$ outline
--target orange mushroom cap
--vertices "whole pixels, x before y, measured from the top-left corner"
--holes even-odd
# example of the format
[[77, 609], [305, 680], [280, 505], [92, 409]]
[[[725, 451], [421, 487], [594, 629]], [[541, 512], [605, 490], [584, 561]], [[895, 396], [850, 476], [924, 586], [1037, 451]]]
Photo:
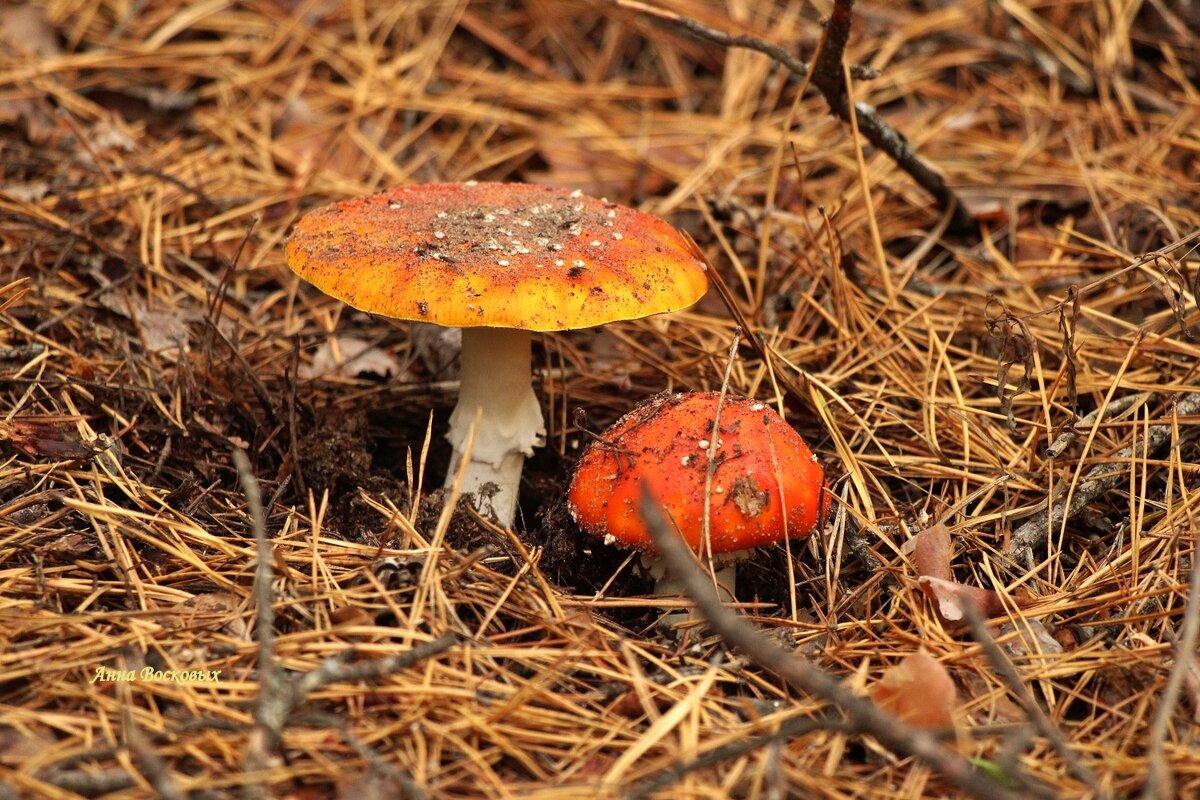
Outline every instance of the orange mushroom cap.
[[[709, 448], [720, 395], [716, 392], [656, 396], [629, 413], [587, 448], [580, 461], [567, 500], [576, 522], [588, 532], [639, 549], [655, 549], [639, 513], [640, 486], [643, 480], [686, 541], [696, 552], [702, 552], [704, 501]], [[758, 401], [727, 395], [721, 407], [716, 455], [709, 506], [712, 553], [731, 552], [807, 536], [824, 516], [823, 497], [824, 473], [804, 441], [775, 411]]]
[[404, 186], [371, 196], [334, 203], [307, 214], [296, 224], [284, 251], [290, 268], [316, 287], [358, 309], [386, 316], [458, 327], [502, 327], [538, 331], [577, 329], [680, 309], [697, 301], [707, 289], [706, 271], [691, 242], [658, 217], [574, 192], [535, 185], [494, 183], [459, 183]]

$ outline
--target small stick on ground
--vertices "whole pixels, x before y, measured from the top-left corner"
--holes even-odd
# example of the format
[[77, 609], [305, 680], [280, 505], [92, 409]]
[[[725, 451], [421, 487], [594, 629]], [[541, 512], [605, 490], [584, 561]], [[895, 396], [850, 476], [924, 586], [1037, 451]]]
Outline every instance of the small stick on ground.
[[[255, 539], [257, 562], [251, 596], [256, 607], [256, 638], [258, 645], [258, 672], [260, 687], [254, 710], [255, 726], [250, 738], [246, 760], [246, 770], [256, 774], [267, 768], [271, 754], [277, 752], [288, 712], [286, 688], [283, 684], [275, 661], [274, 618], [272, 587], [273, 578], [271, 545], [267, 537], [260, 489], [247, 456], [240, 450], [234, 450], [233, 459], [246, 500]], [[266, 797], [265, 785], [257, 781], [251, 781], [244, 786], [243, 796], [248, 799]]]
[[[864, 103], [856, 103], [853, 111], [859, 131], [873, 145], [889, 155], [897, 165], [934, 197], [942, 211], [951, 215], [950, 227], [957, 232], [977, 232], [978, 228], [961, 200], [937, 170], [921, 159], [907, 139], [880, 117], [874, 108]], [[835, 0], [832, 12], [826, 23], [825, 34], [812, 67], [812, 84], [821, 92], [834, 115], [847, 124], [851, 122], [851, 111], [842, 65], [853, 19], [853, 0]]]
[[126, 706], [123, 711], [126, 742], [132, 752], [143, 775], [154, 789], [157, 797], [163, 800], [183, 800], [186, 796], [172, 776], [167, 762], [154, 748], [154, 743], [145, 735], [137, 724], [130, 707]]
[[98, 796], [125, 790], [137, 786], [136, 780], [125, 770], [108, 770], [100, 772], [94, 772], [77, 769], [39, 775], [37, 779], [55, 787], [84, 796]]
[[[753, 36], [728, 34], [707, 27], [696, 21], [631, 0], [619, 0], [617, 4], [640, 11], [701, 39], [727, 47], [750, 49], [764, 54], [798, 76], [805, 77], [811, 73], [811, 82], [821, 93], [835, 116], [849, 125], [851, 114], [841, 67], [851, 27], [853, 0], [837, 0], [826, 26], [824, 39], [811, 66], [793, 57], [784, 49]], [[853, 110], [860, 131], [870, 143], [884, 152], [919, 185], [934, 197], [942, 211], [951, 215], [950, 226], [957, 232], [977, 232], [978, 228], [962, 201], [937, 170], [922, 159], [905, 137], [880, 117], [874, 108], [864, 103], [857, 103]], [[869, 67], [850, 66], [850, 75], [857, 79], [869, 79], [877, 76], [877, 72]]]
[[[267, 538], [260, 490], [246, 455], [237, 449], [233, 458], [247, 502], [257, 547], [257, 565], [253, 589], [253, 599], [257, 607], [256, 636], [259, 646], [258, 666], [260, 689], [255, 708], [255, 726], [251, 734], [246, 761], [246, 771], [256, 773], [266, 769], [273, 754], [277, 753], [290, 716], [312, 691], [334, 683], [369, 680], [396, 673], [447, 649], [459, 641], [457, 634], [450, 633], [391, 657], [354, 664], [346, 663], [347, 653], [341, 653], [325, 660], [317, 670], [289, 679], [284, 676], [275, 659], [271, 548]], [[242, 796], [256, 800], [268, 796], [262, 780], [247, 781]]]
[[1197, 560], [1200, 556], [1200, 533], [1195, 528], [1195, 518], [1193, 518], [1190, 533], [1192, 540], [1189, 586], [1179, 638], [1175, 647], [1175, 662], [1161, 696], [1157, 711], [1150, 727], [1148, 750], [1146, 760], [1148, 767], [1147, 780], [1143, 788], [1142, 800], [1165, 800], [1177, 796], [1174, 778], [1167, 764], [1166, 745], [1171, 722], [1187, 675], [1193, 667], [1197, 643], [1200, 638], [1200, 571], [1197, 567]]
[[293, 721], [299, 724], [312, 724], [338, 731], [346, 743], [367, 762], [373, 772], [398, 785], [409, 800], [427, 800], [429, 795], [406, 774], [389, 763], [373, 749], [358, 738], [344, 721], [332, 715], [314, 712], [299, 716]]
[[[1051, 531], [1062, 525], [1065, 520], [1075, 516], [1109, 490], [1125, 480], [1125, 469], [1110, 463], [1099, 465], [1090, 470], [1070, 498], [1069, 505], [1063, 498], [1053, 504], [1048, 514], [1034, 517], [1021, 526], [1012, 536], [1006, 553], [1017, 563], [1033, 563], [1033, 549], [1043, 544]], [[1114, 454], [1112, 460], [1120, 460], [1151, 457], [1169, 441], [1173, 428], [1172, 424], [1164, 423], [1149, 427], [1143, 440], [1137, 445], [1131, 445]], [[1176, 401], [1175, 414], [1180, 417], [1200, 414], [1200, 392], [1190, 392]]]
[[974, 639], [997, 674], [1015, 697], [1036, 730], [1049, 741], [1051, 745], [1063, 760], [1071, 774], [1089, 787], [1094, 798], [1100, 799], [1110, 797], [1100, 785], [1094, 773], [1084, 764], [1060, 728], [1047, 716], [1025, 684], [1024, 678], [993, 638], [980, 611], [973, 602], [962, 603], [964, 615]]
[[[809, 64], [795, 57], [784, 48], [754, 36], [730, 34], [704, 25], [696, 20], [684, 17], [665, 9], [655, 7], [633, 0], [619, 0], [618, 5], [639, 11], [676, 27], [699, 39], [705, 40], [729, 48], [739, 48], [752, 50], [766, 55], [800, 78], [807, 76], [811, 68]], [[853, 77], [860, 80], [869, 80], [879, 76], [879, 71], [871, 67], [862, 65], [852, 65], [850, 69]]]
[[1134, 406], [1146, 401], [1150, 396], [1150, 392], [1140, 392], [1117, 399], [1105, 406], [1097, 408], [1064, 430], [1046, 450], [1046, 455], [1050, 458], [1056, 458], [1062, 454], [1078, 436], [1081, 431], [1093, 425], [1101, 418], [1111, 418], [1124, 413]]
[[811, 718], [805, 717], [786, 720], [774, 731], [716, 748], [688, 761], [674, 765], [669, 769], [632, 787], [626, 796], [626, 800], [643, 800], [657, 791], [673, 784], [692, 773], [785, 740], [817, 731], [851, 734], [856, 731], [844, 720], [826, 717]]
[[755, 663], [777, 675], [789, 685], [807, 694], [834, 704], [845, 713], [853, 730], [873, 737], [890, 750], [913, 757], [933, 768], [948, 782], [972, 797], [1014, 800], [1020, 797], [974, 769], [969, 762], [942, 744], [930, 733], [904, 725], [824, 671], [771, 643], [735, 612], [723, 606], [709, 579], [696, 565], [688, 548], [672, 531], [647, 489], [643, 487], [640, 512], [659, 552], [670, 572], [692, 599], [711, 627], [729, 647], [738, 649]]
[[446, 633], [436, 639], [414, 647], [406, 651], [387, 658], [350, 664], [345, 661], [348, 655], [343, 653], [328, 659], [317, 669], [293, 680], [289, 688], [289, 708], [295, 708], [313, 691], [335, 683], [372, 680], [399, 672], [443, 652], [461, 640], [455, 633]]

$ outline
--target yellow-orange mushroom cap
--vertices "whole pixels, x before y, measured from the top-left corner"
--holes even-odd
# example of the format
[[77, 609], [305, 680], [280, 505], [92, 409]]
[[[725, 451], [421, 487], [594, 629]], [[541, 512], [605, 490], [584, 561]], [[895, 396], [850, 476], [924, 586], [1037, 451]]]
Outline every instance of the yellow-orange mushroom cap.
[[705, 267], [689, 241], [658, 217], [574, 192], [535, 185], [495, 183], [457, 183], [405, 186], [371, 196], [337, 202], [309, 213], [297, 223], [286, 245], [285, 257], [292, 270], [322, 291], [358, 309], [385, 316], [457, 327], [494, 327], [541, 331], [578, 329], [685, 308], [698, 300], [708, 288]]
[[[719, 393], [690, 393], [655, 397], [630, 412], [587, 448], [579, 463], [568, 497], [569, 508], [579, 526], [608, 541], [643, 550], [655, 549], [639, 512], [640, 487], [643, 482], [690, 547], [703, 553], [703, 520], [709, 450], [719, 398]], [[711, 551], [717, 555], [807, 536], [824, 516], [823, 500], [824, 472], [803, 440], [777, 413], [759, 401], [727, 395], [721, 407], [709, 506]]]

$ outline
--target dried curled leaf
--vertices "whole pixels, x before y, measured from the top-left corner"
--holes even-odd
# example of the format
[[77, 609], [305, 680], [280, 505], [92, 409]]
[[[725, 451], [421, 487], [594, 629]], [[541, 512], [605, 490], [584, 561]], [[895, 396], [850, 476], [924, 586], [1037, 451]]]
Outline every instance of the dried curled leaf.
[[[1049, 656], [1064, 653], [1064, 647], [1050, 632], [1040, 619], [1025, 619], [1018, 625], [1008, 622], [1001, 625], [996, 635], [1006, 653], [1014, 659], [1021, 659], [1031, 656]], [[1016, 633], [1016, 637], [1009, 637], [1010, 633]]]
[[972, 603], [983, 617], [992, 617], [1004, 613], [1004, 603], [995, 591], [929, 576], [923, 576], [917, 580], [923, 592], [929, 597], [937, 602], [939, 614], [944, 620], [953, 622], [960, 621], [965, 617], [965, 606]]
[[972, 602], [984, 617], [1000, 615], [1004, 610], [1003, 601], [995, 591], [978, 587], [962, 584], [954, 580], [950, 564], [953, 551], [949, 529], [942, 523], [938, 523], [917, 534], [911, 542], [911, 553], [918, 575], [918, 584], [926, 595], [937, 602], [939, 614], [944, 620], [954, 622], [962, 620], [965, 616], [964, 605]]
[[185, 629], [196, 631], [218, 629], [240, 640], [246, 636], [247, 628], [240, 614], [241, 598], [231, 592], [215, 591], [197, 594], [172, 606], [162, 618], [161, 623], [165, 629]]

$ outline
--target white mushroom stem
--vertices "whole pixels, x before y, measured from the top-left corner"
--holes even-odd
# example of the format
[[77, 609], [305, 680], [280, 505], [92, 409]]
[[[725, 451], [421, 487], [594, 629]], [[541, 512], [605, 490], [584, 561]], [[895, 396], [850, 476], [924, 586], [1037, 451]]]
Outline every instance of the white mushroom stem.
[[[736, 602], [736, 576], [737, 564], [731, 563], [715, 570], [715, 576], [718, 595], [722, 602]], [[672, 577], [665, 576], [656, 580], [655, 585], [655, 593], [662, 595], [685, 595], [684, 585]]]
[[445, 486], [452, 485], [462, 460], [471, 428], [479, 414], [479, 422], [462, 489], [482, 513], [492, 512], [500, 526], [511, 527], [515, 514], [524, 459], [545, 442], [545, 429], [539, 404], [531, 384], [531, 334], [520, 329], [463, 328], [459, 401], [451, 416], [447, 436], [453, 448], [453, 455]]
[[[736, 580], [737, 562], [749, 557], [750, 551], [736, 551], [731, 553], [714, 556], [715, 581], [719, 599], [724, 603], [736, 602]], [[667, 573], [666, 566], [661, 557], [651, 554], [642, 554], [641, 565], [651, 577], [655, 578], [654, 592], [658, 595], [686, 596], [684, 584], [673, 576]], [[658, 620], [658, 625], [665, 629], [694, 618], [694, 613], [687, 611], [669, 611]]]

